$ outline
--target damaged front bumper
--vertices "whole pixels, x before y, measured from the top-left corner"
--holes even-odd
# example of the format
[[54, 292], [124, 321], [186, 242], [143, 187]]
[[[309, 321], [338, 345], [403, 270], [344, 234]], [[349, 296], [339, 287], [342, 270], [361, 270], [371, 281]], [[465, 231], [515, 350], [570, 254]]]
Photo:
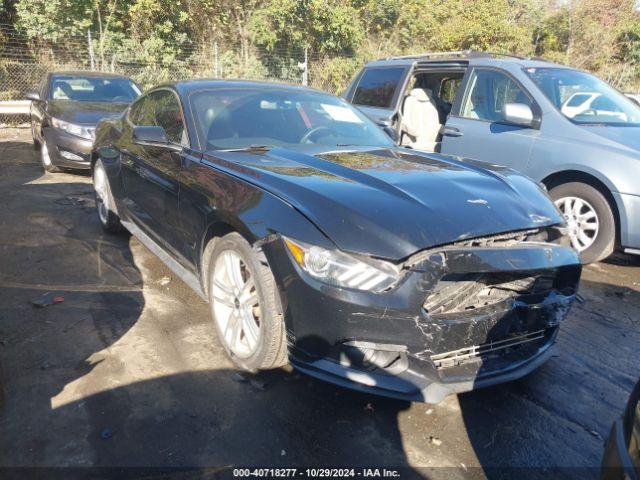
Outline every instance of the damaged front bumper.
[[401, 282], [388, 292], [374, 293], [330, 286], [312, 279], [291, 261], [281, 240], [264, 244], [263, 249], [275, 276], [283, 306], [292, 365], [307, 374], [354, 389], [397, 398], [436, 403], [448, 395], [516, 379], [532, 371], [547, 359], [556, 337], [559, 323], [566, 315], [575, 296], [581, 270], [578, 257], [570, 248], [550, 243], [532, 242], [474, 245], [454, 245], [422, 253], [406, 264], [408, 270]]

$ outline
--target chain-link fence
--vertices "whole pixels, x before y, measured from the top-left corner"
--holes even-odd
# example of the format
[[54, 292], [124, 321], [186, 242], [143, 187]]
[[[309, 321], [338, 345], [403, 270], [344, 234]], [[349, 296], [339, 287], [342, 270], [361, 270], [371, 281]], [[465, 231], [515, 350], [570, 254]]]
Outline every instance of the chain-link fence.
[[[303, 50], [270, 50], [249, 45], [193, 44], [130, 42], [125, 47], [101, 40], [88, 32], [86, 38], [74, 38], [56, 42], [33, 39], [15, 30], [12, 26], [0, 24], [0, 102], [23, 100], [27, 91], [34, 89], [47, 72], [71, 70], [92, 70], [118, 73], [131, 77], [145, 89], [162, 82], [191, 78], [238, 78], [268, 80], [304, 84], [336, 93], [343, 89], [360, 64], [356, 58], [347, 56], [326, 56]], [[0, 125], [26, 123], [27, 115], [5, 115], [0, 108]]]

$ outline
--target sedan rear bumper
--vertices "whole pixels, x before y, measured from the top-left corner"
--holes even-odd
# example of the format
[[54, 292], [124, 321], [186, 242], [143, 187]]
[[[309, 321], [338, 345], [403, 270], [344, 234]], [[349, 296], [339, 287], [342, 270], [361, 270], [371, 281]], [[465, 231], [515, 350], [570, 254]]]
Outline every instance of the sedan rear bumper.
[[90, 169], [90, 157], [92, 149], [93, 141], [67, 133], [59, 129], [51, 127], [45, 127], [43, 131], [51, 160], [54, 166], [76, 169]]
[[[577, 257], [571, 249], [551, 244], [531, 244], [514, 247], [452, 249], [435, 252], [414, 266], [392, 291], [378, 294], [322, 284], [311, 278], [292, 261], [281, 241], [275, 241], [263, 247], [275, 275], [284, 309], [292, 365], [310, 375], [354, 389], [396, 398], [437, 403], [447, 395], [508, 381], [524, 376], [547, 360], [556, 337], [559, 323], [566, 315], [575, 296], [581, 268]], [[464, 286], [466, 299], [458, 301], [459, 291], [454, 292], [454, 302], [442, 302], [452, 284]], [[475, 306], [467, 300], [475, 294], [483, 301]]]

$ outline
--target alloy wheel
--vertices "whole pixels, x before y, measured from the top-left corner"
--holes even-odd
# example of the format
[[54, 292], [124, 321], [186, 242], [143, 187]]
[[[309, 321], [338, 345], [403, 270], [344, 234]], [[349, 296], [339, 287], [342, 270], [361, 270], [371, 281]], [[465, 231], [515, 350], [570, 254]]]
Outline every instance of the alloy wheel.
[[571, 196], [573, 197], [564, 197], [555, 201], [555, 205], [560, 209], [567, 223], [569, 230], [569, 234], [573, 248], [579, 252], [584, 251], [592, 245], [597, 237], [599, 229], [599, 220], [596, 211], [592, 205], [583, 199]]
[[214, 315], [225, 344], [232, 353], [241, 358], [248, 358], [256, 352], [259, 344], [261, 333], [261, 313], [260, 302], [254, 279], [244, 260], [235, 252], [231, 250], [225, 250], [220, 253], [215, 261], [212, 282], [212, 298], [211, 298]]

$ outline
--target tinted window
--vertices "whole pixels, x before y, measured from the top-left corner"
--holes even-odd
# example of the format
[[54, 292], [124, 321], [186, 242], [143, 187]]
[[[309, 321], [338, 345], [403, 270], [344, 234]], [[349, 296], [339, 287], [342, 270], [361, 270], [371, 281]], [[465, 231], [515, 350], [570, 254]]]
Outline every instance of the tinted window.
[[486, 120], [493, 122], [502, 120], [502, 107], [507, 103], [521, 103], [532, 107], [532, 102], [515, 81], [505, 74], [497, 71], [489, 70], [475, 70], [472, 74], [469, 83], [468, 91], [462, 111], [461, 115], [466, 118]]
[[120, 102], [127, 103], [138, 97], [141, 93], [137, 86], [130, 80], [125, 78], [111, 78], [66, 76], [56, 75], [52, 77], [50, 85], [50, 99], [57, 100], [65, 100], [93, 102]]
[[178, 143], [183, 143], [184, 125], [182, 114], [179, 101], [175, 94], [169, 91], [160, 91], [154, 93], [155, 99], [155, 125], [160, 126], [164, 128], [168, 138], [171, 142]]
[[135, 102], [130, 106], [128, 116], [130, 121], [135, 125], [146, 125], [145, 116], [149, 122], [153, 111], [151, 107], [152, 97], [151, 95], [148, 95]]
[[186, 134], [181, 110], [179, 101], [177, 97], [173, 92], [166, 90], [161, 90], [152, 92], [133, 104], [130, 109], [129, 114], [129, 119], [134, 125], [141, 126], [160, 126], [164, 128], [168, 138], [171, 142], [184, 144], [186, 141]]
[[227, 88], [213, 90], [205, 90], [194, 92], [189, 99], [195, 118], [199, 136], [206, 149], [225, 149], [244, 148], [254, 145], [281, 146], [320, 145], [333, 147], [356, 146], [391, 146], [392, 142], [382, 130], [354, 107], [342, 99], [334, 96], [317, 92], [291, 89]]
[[353, 98], [352, 103], [360, 105], [386, 108], [390, 107], [395, 92], [405, 70], [404, 68], [374, 68], [366, 70], [359, 82]]

